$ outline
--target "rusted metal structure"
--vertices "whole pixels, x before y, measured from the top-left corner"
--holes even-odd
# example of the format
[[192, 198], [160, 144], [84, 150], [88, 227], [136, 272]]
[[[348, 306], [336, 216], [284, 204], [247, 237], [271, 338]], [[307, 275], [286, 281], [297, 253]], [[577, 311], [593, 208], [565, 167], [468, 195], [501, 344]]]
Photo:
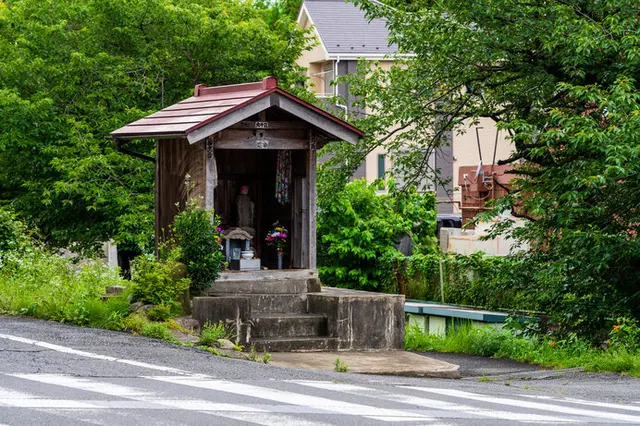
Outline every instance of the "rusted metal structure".
[[[216, 87], [197, 85], [193, 96], [112, 132], [116, 145], [125, 152], [127, 142], [134, 139], [156, 139], [156, 184], [155, 193], [156, 215], [156, 239], [162, 239], [177, 211], [176, 203], [186, 202], [185, 177], [188, 173], [196, 184], [194, 196], [201, 197], [205, 207], [214, 209], [221, 218], [223, 228], [235, 226], [239, 218], [234, 205], [241, 188], [247, 188], [255, 208], [255, 237], [253, 241], [258, 256], [262, 257], [264, 264], [273, 265], [276, 256], [264, 247], [264, 236], [273, 222], [278, 221], [290, 230], [291, 251], [284, 264], [301, 269], [316, 269], [316, 151], [329, 141], [338, 140], [354, 143], [363, 136], [363, 131], [279, 88], [275, 78], [269, 76], [260, 82]], [[283, 152], [287, 154], [289, 179], [286, 190], [291, 194], [283, 202], [275, 197], [278, 158]]]
[[487, 165], [485, 166], [464, 166], [459, 168], [459, 180], [461, 191], [461, 200], [462, 222], [464, 225], [471, 221], [475, 216], [484, 211], [490, 209], [485, 205], [488, 201], [497, 199], [507, 194], [510, 187], [510, 181], [514, 178], [514, 174], [506, 174], [505, 172], [514, 167], [510, 166]]

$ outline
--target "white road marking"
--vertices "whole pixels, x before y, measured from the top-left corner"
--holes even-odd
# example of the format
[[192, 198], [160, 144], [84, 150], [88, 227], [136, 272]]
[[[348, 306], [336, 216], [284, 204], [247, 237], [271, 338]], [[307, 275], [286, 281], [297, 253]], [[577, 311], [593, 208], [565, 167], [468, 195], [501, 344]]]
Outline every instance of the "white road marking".
[[622, 410], [632, 411], [636, 411], [640, 412], [640, 407], [611, 403], [592, 401], [570, 398], [557, 398], [549, 396], [533, 395], [527, 395], [523, 394], [519, 396], [529, 398], [538, 399], [552, 401], [560, 403], [568, 402], [576, 404], [585, 405], [604, 408], [608, 408]]
[[163, 372], [184, 375], [193, 375], [190, 372], [170, 367], [151, 364], [132, 360], [124, 359], [82, 351], [62, 346], [12, 335], [0, 334], [0, 338], [36, 346], [46, 348], [55, 351], [68, 354], [106, 361], [115, 362]]
[[487, 417], [505, 420], [532, 422], [574, 422], [578, 420], [567, 418], [527, 413], [520, 413], [483, 408], [437, 400], [427, 399], [405, 394], [395, 394], [385, 391], [348, 384], [329, 382], [303, 381], [289, 381], [293, 383], [320, 389], [385, 400], [392, 402], [419, 406], [440, 411], [433, 415], [438, 418], [451, 417], [451, 413], [457, 413], [456, 417], [460, 418], [460, 414], [468, 414], [471, 416], [463, 416], [468, 418]]
[[145, 377], [149, 379], [169, 383], [194, 387], [272, 401], [285, 404], [303, 406], [318, 409], [330, 413], [359, 416], [370, 418], [376, 417], [393, 418], [403, 418], [403, 421], [431, 421], [435, 418], [400, 410], [380, 408], [373, 406], [352, 403], [310, 395], [300, 394], [252, 385], [219, 380], [191, 377], [179, 377]]
[[9, 399], [31, 399], [36, 397], [35, 395], [21, 392], [5, 388], [0, 387], [0, 402]]
[[[324, 410], [304, 409], [288, 405], [281, 406], [254, 404], [242, 405], [195, 399], [180, 399], [162, 396], [158, 393], [146, 391], [142, 389], [70, 376], [47, 374], [6, 374], [7, 376], [111, 396], [126, 398], [132, 401], [76, 400], [42, 399], [30, 394], [22, 394], [14, 393], [13, 398], [3, 398], [0, 402], [0, 406], [7, 406], [19, 408], [72, 409], [117, 409], [162, 410], [173, 409], [200, 412], [217, 416], [263, 425], [281, 426], [286, 425], [296, 425], [302, 422], [300, 418], [286, 415], [287, 413], [300, 414], [325, 414]], [[305, 421], [304, 426], [328, 426], [325, 422]], [[6, 396], [13, 396], [7, 392]]]
[[487, 396], [468, 392], [449, 389], [428, 388], [413, 386], [399, 386], [403, 388], [415, 390], [466, 399], [496, 404], [548, 411], [589, 417], [628, 422], [640, 423], [640, 416], [636, 416], [610, 412], [597, 411], [543, 403], [496, 397]]
[[145, 397], [150, 397], [157, 396], [156, 393], [145, 390], [127, 386], [123, 386], [106, 382], [97, 382], [90, 379], [72, 376], [49, 374], [7, 374], [5, 375], [26, 380], [36, 381], [42, 383], [67, 387], [80, 390], [99, 393], [101, 394], [126, 398]]

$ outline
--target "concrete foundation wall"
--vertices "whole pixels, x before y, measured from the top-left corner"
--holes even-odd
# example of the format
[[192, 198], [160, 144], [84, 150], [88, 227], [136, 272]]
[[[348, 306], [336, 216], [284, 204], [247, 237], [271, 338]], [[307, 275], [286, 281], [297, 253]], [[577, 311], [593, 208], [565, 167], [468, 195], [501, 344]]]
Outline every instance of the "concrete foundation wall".
[[202, 327], [206, 322], [215, 323], [221, 321], [227, 325], [232, 327], [235, 333], [235, 337], [241, 344], [247, 341], [247, 335], [246, 323], [251, 315], [251, 306], [249, 297], [235, 296], [221, 296], [219, 297], [197, 297], [193, 298], [193, 308], [192, 317], [198, 321]]
[[323, 314], [328, 318], [328, 332], [329, 336], [338, 338], [338, 350], [387, 350], [404, 348], [404, 296], [363, 292], [331, 288], [323, 288], [321, 293], [308, 293], [308, 308], [310, 313]]

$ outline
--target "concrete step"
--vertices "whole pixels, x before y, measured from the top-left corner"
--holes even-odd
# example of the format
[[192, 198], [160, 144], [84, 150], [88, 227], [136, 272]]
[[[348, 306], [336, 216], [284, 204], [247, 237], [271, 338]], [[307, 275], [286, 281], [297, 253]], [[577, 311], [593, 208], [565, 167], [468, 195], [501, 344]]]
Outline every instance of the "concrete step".
[[338, 344], [338, 339], [330, 337], [298, 337], [296, 338], [260, 338], [252, 339], [250, 343], [254, 345], [258, 353], [265, 351], [269, 352], [315, 352], [332, 351], [337, 350]]
[[251, 334], [252, 338], [275, 338], [298, 337], [311, 337], [326, 336], [327, 332], [327, 319], [324, 315], [314, 314], [264, 314], [255, 316], [252, 320]]
[[[252, 294], [238, 295], [238, 296], [249, 300], [251, 316], [267, 313], [307, 313], [307, 297], [306, 293], [300, 293], [298, 294]], [[226, 293], [220, 294], [212, 294], [212, 296], [230, 296]]]
[[207, 291], [210, 294], [286, 294], [307, 293], [309, 286], [308, 279], [274, 279], [270, 280], [237, 280], [215, 281]]

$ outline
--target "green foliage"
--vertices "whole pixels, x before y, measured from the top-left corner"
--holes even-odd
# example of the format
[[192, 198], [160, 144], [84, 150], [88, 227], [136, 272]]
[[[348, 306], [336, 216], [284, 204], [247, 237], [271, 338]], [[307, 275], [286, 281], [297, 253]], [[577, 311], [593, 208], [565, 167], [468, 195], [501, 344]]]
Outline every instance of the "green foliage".
[[172, 342], [175, 342], [175, 339], [166, 324], [154, 322], [149, 323], [144, 325], [140, 333], [142, 335], [151, 338], [164, 340]]
[[[190, 95], [195, 84], [217, 85], [256, 81], [268, 75], [276, 75], [284, 88], [303, 78], [295, 61], [308, 42], [294, 20], [283, 16], [272, 22], [270, 7], [256, 7], [253, 2], [220, 0], [146, 0], [142, 1], [128, 0], [14, 0], [0, 4], [0, 204], [11, 203], [16, 212], [51, 245], [72, 248], [77, 251], [94, 251], [104, 241], [113, 239], [120, 247], [147, 253], [153, 251], [153, 163], [119, 153], [108, 136], [109, 132]], [[150, 140], [132, 143], [131, 149], [153, 156], [155, 146]]]
[[296, 20], [303, 0], [256, 0], [255, 3], [256, 7], [263, 9], [267, 12], [266, 20], [271, 24], [277, 24], [282, 20]]
[[358, 75], [347, 77], [352, 97], [360, 99], [356, 106], [371, 113], [357, 124], [371, 136], [350, 152], [342, 147], [333, 164], [359, 165], [359, 158], [382, 144], [390, 151], [398, 173], [407, 181], [431, 176], [428, 158], [447, 141], [446, 135], [474, 124], [479, 117], [490, 117], [511, 136], [515, 152], [501, 164], [511, 164], [518, 173], [509, 195], [498, 201], [487, 217], [511, 209], [528, 218], [526, 226], [512, 229], [510, 220], [493, 229], [529, 243], [532, 249], [521, 264], [529, 270], [521, 277], [531, 292], [540, 294], [551, 320], [569, 333], [575, 330], [595, 336], [603, 332], [607, 318], [618, 316], [639, 317], [640, 243], [637, 237], [640, 227], [640, 141], [637, 136], [640, 129], [640, 46], [638, 42], [640, 3], [634, 0], [589, 0], [578, 2], [522, 2], [514, 0], [485, 0], [421, 2], [353, 0], [371, 17], [385, 17], [390, 33], [390, 41], [397, 44], [400, 52], [414, 54], [389, 70], [360, 67]]
[[640, 327], [636, 319], [624, 318], [618, 318], [612, 328], [609, 334], [609, 338], [608, 342], [612, 347], [617, 348], [621, 347], [633, 350], [640, 350]]
[[[486, 309], [543, 311], [545, 307], [540, 294], [532, 294], [527, 280], [523, 278], [523, 260], [517, 256], [504, 257], [498, 256], [486, 256], [481, 251], [468, 256], [452, 254], [418, 252], [410, 257], [405, 258], [396, 270], [396, 278], [404, 283], [405, 294], [409, 299], [430, 300], [454, 304], [482, 307]], [[441, 263], [444, 286], [440, 287], [440, 267]]]
[[337, 358], [336, 359], [334, 365], [334, 370], [335, 372], [344, 373], [348, 372], [348, 367], [345, 363], [341, 361], [339, 357]]
[[152, 260], [145, 256], [140, 256], [133, 261], [132, 277], [133, 299], [136, 300], [158, 305], [169, 304], [179, 300], [190, 286], [190, 279], [185, 277], [186, 273], [184, 265], [174, 260], [162, 261]]
[[0, 231], [8, 238], [0, 243], [0, 312], [17, 315], [26, 315], [44, 319], [67, 322], [82, 326], [88, 326], [119, 330], [123, 328], [123, 318], [129, 313], [129, 303], [122, 297], [114, 297], [102, 301], [106, 286], [123, 286], [127, 283], [120, 277], [117, 269], [106, 266], [98, 261], [85, 261], [80, 264], [74, 264], [70, 260], [49, 252], [32, 241], [25, 232], [23, 226], [0, 209]]
[[125, 329], [130, 331], [136, 334], [141, 334], [144, 327], [150, 323], [146, 316], [138, 313], [133, 313], [124, 319], [123, 324]]
[[388, 184], [389, 189], [387, 194], [377, 194], [378, 183], [367, 185], [366, 180], [353, 181], [345, 186], [344, 190], [320, 201], [320, 209], [318, 215], [319, 254], [320, 273], [322, 281], [327, 285], [367, 290], [382, 290], [387, 286], [393, 286], [393, 269], [402, 255], [396, 248], [399, 239], [406, 235], [410, 236], [416, 246], [428, 250], [435, 245], [435, 198], [432, 193], [420, 194], [411, 188], [406, 191], [398, 191], [392, 180]]
[[221, 243], [221, 236], [218, 230], [219, 218], [214, 215], [212, 211], [208, 211], [199, 205], [196, 200], [188, 201], [184, 210], [178, 213], [174, 219], [172, 227], [173, 236], [179, 248], [179, 258], [186, 266], [188, 275], [191, 281], [191, 292], [197, 294], [207, 289], [219, 276], [225, 261]]
[[201, 333], [199, 343], [197, 344], [212, 347], [219, 347], [218, 339], [224, 339], [230, 337], [230, 333], [229, 332], [222, 321], [217, 322], [219, 323], [214, 323], [206, 322], [201, 329]]
[[161, 304], [154, 307], [147, 312], [147, 317], [152, 321], [166, 321], [170, 319], [172, 315], [171, 311], [171, 307], [166, 305]]
[[587, 371], [628, 373], [640, 377], [640, 353], [637, 348], [626, 346], [610, 347], [606, 349], [594, 348], [586, 341], [579, 339], [574, 333], [570, 338], [562, 340], [554, 340], [550, 337], [535, 339], [515, 336], [506, 330], [501, 331], [489, 327], [479, 328], [463, 324], [447, 332], [445, 336], [438, 336], [424, 333], [416, 326], [407, 327], [405, 337], [405, 346], [406, 350], [423, 351], [453, 352], [500, 358], [509, 358], [524, 362], [559, 368], [585, 367]]
[[80, 266], [74, 265], [68, 260], [33, 247], [17, 257], [7, 259], [4, 267], [0, 269], [0, 310], [7, 313], [28, 315], [43, 319], [62, 320], [76, 318], [75, 322], [87, 325], [91, 323], [85, 303], [99, 303], [107, 285], [123, 285], [127, 284], [120, 278], [117, 270], [106, 266], [99, 262], [92, 261]]
[[10, 252], [15, 253], [23, 250], [27, 241], [26, 231], [23, 223], [19, 221], [13, 213], [0, 207], [0, 268], [3, 264], [1, 259]]

